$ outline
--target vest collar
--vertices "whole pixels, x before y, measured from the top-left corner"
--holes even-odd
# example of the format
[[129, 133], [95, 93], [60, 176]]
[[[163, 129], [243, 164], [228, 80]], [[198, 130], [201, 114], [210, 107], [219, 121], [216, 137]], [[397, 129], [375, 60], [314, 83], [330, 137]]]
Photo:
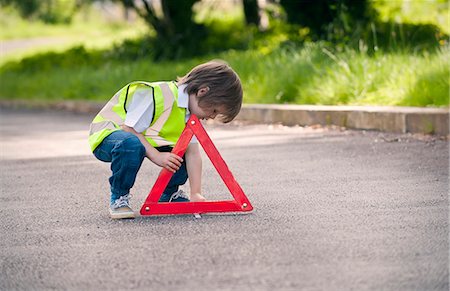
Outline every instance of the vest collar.
[[185, 90], [187, 86], [186, 84], [183, 84], [178, 87], [178, 107], [188, 109], [189, 100], [189, 96], [187, 92], [185, 92]]

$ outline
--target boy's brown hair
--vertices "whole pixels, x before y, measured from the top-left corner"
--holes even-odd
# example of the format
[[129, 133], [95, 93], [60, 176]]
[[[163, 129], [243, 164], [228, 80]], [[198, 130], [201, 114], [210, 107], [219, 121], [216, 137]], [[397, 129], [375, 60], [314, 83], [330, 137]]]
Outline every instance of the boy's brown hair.
[[196, 94], [200, 88], [208, 87], [209, 91], [204, 95], [198, 98], [198, 104], [202, 109], [206, 109], [214, 107], [220, 107], [224, 109], [220, 117], [220, 119], [225, 123], [232, 121], [240, 111], [243, 97], [243, 92], [241, 83], [239, 77], [229, 65], [220, 60], [214, 60], [195, 67], [183, 77], [177, 77], [178, 85], [187, 84], [186, 93], [191, 94]]

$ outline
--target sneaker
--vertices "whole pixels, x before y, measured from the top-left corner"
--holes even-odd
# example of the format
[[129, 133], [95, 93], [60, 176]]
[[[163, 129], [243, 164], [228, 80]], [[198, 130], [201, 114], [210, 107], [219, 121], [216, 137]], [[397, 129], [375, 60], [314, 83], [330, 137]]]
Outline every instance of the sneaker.
[[109, 213], [110, 211], [110, 217], [113, 219], [135, 218], [135, 215], [129, 204], [129, 199], [131, 198], [131, 194], [121, 196], [118, 200], [117, 198], [114, 203], [110, 205]]
[[168, 202], [189, 202], [189, 196], [182, 190], [180, 190], [172, 194]]

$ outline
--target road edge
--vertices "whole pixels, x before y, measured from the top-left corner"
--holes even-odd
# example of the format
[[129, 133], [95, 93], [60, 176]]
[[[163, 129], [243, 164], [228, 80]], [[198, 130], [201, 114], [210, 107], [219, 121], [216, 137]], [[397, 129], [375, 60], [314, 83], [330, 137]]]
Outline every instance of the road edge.
[[334, 125], [351, 129], [366, 130], [372, 130], [395, 133], [413, 133], [432, 134], [444, 136], [449, 136], [449, 108], [441, 108], [406, 107], [388, 106], [332, 106], [310, 105], [296, 105], [244, 104], [237, 118], [243, 120], [249, 120], [264, 123], [279, 123], [290, 126], [295, 125], [306, 126], [317, 125]]
[[[396, 106], [333, 106], [311, 105], [286, 105], [264, 104], [244, 104], [236, 119], [261, 123], [279, 123], [289, 126], [297, 125], [304, 126], [320, 125], [324, 126], [333, 125], [351, 129], [364, 130], [371, 130], [395, 133], [417, 133], [449, 136], [449, 108], [400, 107]], [[18, 108], [49, 110], [57, 110], [93, 114], [99, 112], [106, 102], [82, 101], [61, 101], [49, 102], [21, 100], [0, 100], [0, 108]]]

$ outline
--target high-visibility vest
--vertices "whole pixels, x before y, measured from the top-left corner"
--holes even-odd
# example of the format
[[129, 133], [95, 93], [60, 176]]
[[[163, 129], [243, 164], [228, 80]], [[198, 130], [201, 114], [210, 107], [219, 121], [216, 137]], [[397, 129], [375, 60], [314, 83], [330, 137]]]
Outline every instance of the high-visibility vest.
[[151, 83], [139, 81], [128, 84], [120, 90], [119, 90], [97, 115], [91, 123], [90, 128], [89, 144], [92, 151], [110, 134], [115, 131], [120, 130], [125, 120], [128, 106], [131, 102], [134, 96], [145, 96], [149, 98], [153, 98], [154, 109], [152, 121], [149, 128], [142, 132], [148, 142], [154, 147], [169, 145], [174, 145], [179, 138], [185, 126], [186, 108], [180, 108], [178, 105], [178, 89], [175, 82], [155, 82]]

